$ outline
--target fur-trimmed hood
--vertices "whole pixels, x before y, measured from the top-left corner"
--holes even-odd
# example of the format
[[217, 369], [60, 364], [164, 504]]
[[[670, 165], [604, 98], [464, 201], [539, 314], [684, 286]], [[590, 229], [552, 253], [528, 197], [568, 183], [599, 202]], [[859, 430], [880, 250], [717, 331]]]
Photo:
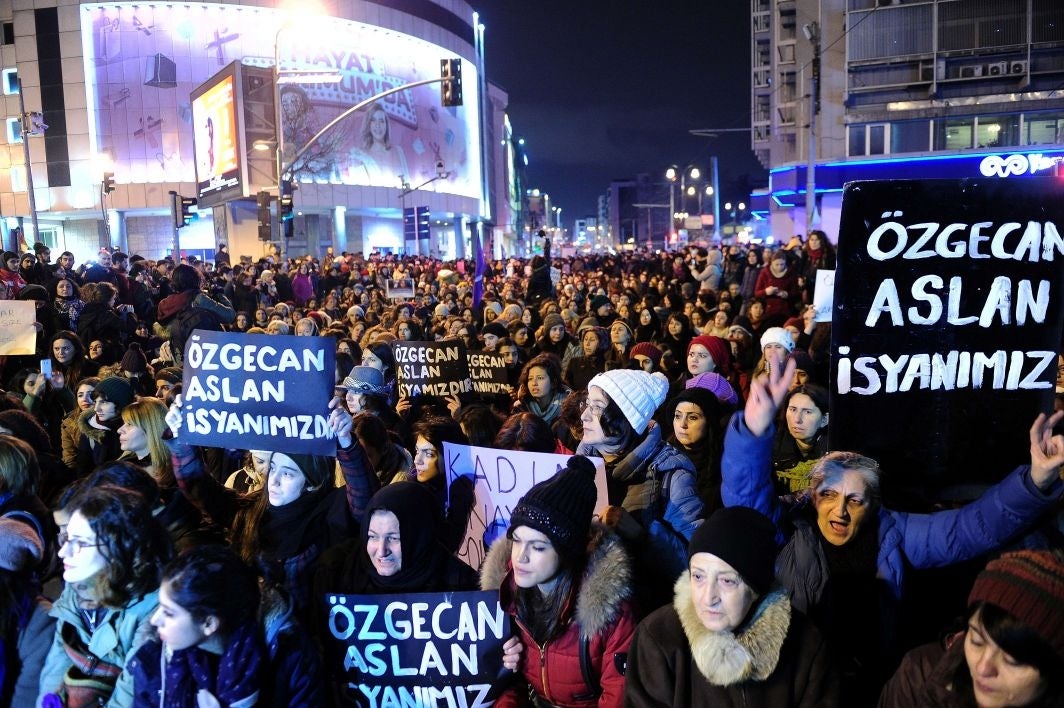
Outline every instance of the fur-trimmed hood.
[[109, 431], [94, 427], [89, 422], [95, 415], [95, 410], [91, 408], [78, 415], [77, 424], [79, 433], [90, 439], [94, 444], [98, 444], [102, 442], [105, 436]]
[[[577, 594], [573, 617], [579, 626], [582, 637], [593, 638], [620, 617], [624, 604], [632, 595], [630, 562], [620, 539], [613, 531], [598, 523], [593, 523], [588, 544], [588, 561]], [[482, 590], [499, 590], [503, 607], [510, 608], [515, 587], [510, 561], [512, 541], [505, 535], [491, 547], [481, 569], [480, 584]]]
[[735, 632], [713, 632], [707, 629], [698, 616], [693, 601], [689, 571], [685, 571], [675, 583], [674, 607], [691, 648], [692, 656], [698, 669], [712, 685], [727, 686], [749, 680], [762, 681], [772, 675], [778, 665], [782, 646], [788, 634], [791, 621], [791, 606], [784, 589], [776, 588], [758, 600], [747, 622]]

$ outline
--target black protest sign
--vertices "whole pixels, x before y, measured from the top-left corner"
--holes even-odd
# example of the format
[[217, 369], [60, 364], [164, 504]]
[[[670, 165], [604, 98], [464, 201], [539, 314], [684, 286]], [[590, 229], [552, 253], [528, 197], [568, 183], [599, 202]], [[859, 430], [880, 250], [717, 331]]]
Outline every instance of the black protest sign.
[[441, 396], [457, 395], [471, 391], [472, 386], [465, 344], [458, 340], [446, 340], [439, 342], [400, 341], [393, 343], [398, 390], [400, 397], [410, 397], [422, 395]]
[[335, 362], [335, 340], [331, 338], [229, 333], [195, 330], [187, 343], [183, 373], [181, 438], [194, 445], [238, 449], [261, 449], [281, 452], [326, 455], [335, 455], [336, 442], [328, 423], [328, 405], [333, 393]]
[[482, 352], [468, 353], [468, 364], [474, 392], [484, 394], [510, 394], [510, 389], [508, 375], [504, 358], [495, 352]]
[[951, 484], [995, 482], [1028, 458], [1027, 431], [1039, 411], [1052, 411], [1057, 357], [1061, 341], [1064, 258], [1064, 188], [1053, 179], [1023, 179], [862, 182], [847, 184], [842, 208], [833, 312], [830, 428], [832, 449], [857, 451], [877, 459], [884, 473], [884, 490], [889, 497], [913, 494], [929, 499]]
[[510, 635], [509, 617], [500, 606], [498, 592], [443, 592], [394, 595], [326, 595], [329, 645], [327, 651], [330, 675], [341, 677], [340, 693], [358, 705], [377, 706], [489, 706], [511, 674], [502, 667], [503, 644]]

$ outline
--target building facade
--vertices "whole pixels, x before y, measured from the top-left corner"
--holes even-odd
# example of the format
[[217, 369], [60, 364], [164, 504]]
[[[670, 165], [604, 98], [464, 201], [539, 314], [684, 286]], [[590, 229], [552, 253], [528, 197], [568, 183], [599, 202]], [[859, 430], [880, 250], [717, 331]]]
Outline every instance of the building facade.
[[[241, 196], [198, 212], [198, 217], [177, 233], [181, 252], [211, 255], [217, 242], [228, 242], [232, 254], [259, 257], [273, 244], [260, 240], [254, 191], [276, 185], [273, 99], [256, 114], [254, 100], [246, 98], [240, 127], [200, 118], [190, 97], [202, 84], [233, 63], [277, 73], [284, 165], [317, 134], [313, 149], [296, 162], [292, 238], [283, 239], [275, 225], [272, 240], [290, 254], [354, 251], [418, 252], [450, 258], [470, 255], [469, 239], [477, 224], [511, 224], [512, 163], [498, 146], [506, 130], [506, 94], [483, 76], [483, 29], [472, 9], [462, 0], [333, 0], [317, 3], [235, 0], [231, 2], [72, 2], [68, 0], [4, 0], [0, 2], [0, 65], [6, 126], [0, 148], [0, 234], [10, 249], [20, 227], [29, 242], [39, 239], [84, 261], [105, 245], [157, 259], [171, 252], [175, 241], [170, 192], [189, 197], [202, 193], [206, 175], [223, 169], [233, 147], [238, 158], [249, 157]], [[459, 59], [463, 67], [463, 101], [461, 106], [443, 106], [439, 82], [402, 89], [327, 127], [348, 109], [387, 90], [441, 76], [440, 59]], [[412, 241], [404, 238], [402, 208], [429, 207], [431, 237]], [[47, 127], [42, 136], [23, 133], [23, 114], [39, 112]], [[258, 118], [269, 126], [270, 139], [250, 144], [251, 126]], [[28, 186], [32, 178], [40, 234], [32, 234]], [[265, 148], [266, 161], [251, 159], [251, 147]], [[114, 191], [100, 189], [105, 174], [113, 175]], [[262, 93], [274, 93], [272, 80]]]
[[[843, 184], [851, 180], [933, 178], [1032, 178], [1064, 173], [1059, 167], [1064, 153], [1064, 4], [1057, 0], [752, 0], [752, 148], [770, 173], [770, 188], [755, 197], [755, 209], [768, 214], [776, 240], [805, 232], [810, 223], [837, 237]], [[807, 215], [807, 185], [814, 184], [815, 209]]]

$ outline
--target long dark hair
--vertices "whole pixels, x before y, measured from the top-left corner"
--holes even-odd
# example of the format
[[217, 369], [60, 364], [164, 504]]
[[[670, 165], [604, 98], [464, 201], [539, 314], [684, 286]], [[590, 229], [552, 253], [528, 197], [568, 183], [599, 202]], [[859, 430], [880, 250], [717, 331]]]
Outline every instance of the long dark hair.
[[527, 400], [530, 396], [527, 384], [531, 368], [538, 367], [545, 369], [551, 382], [551, 391], [552, 397], [564, 389], [561, 372], [561, 362], [557, 355], [550, 353], [541, 353], [530, 360], [523, 368], [519, 376], [517, 400]]
[[93, 597], [106, 606], [122, 608], [135, 598], [142, 597], [158, 588], [162, 566], [173, 555], [169, 540], [162, 528], [152, 515], [150, 505], [140, 494], [109, 485], [84, 490], [73, 499], [69, 509], [71, 514], [78, 512], [85, 518], [96, 535], [100, 553], [108, 561], [105, 570], [97, 576]]
[[[563, 612], [572, 594], [577, 591], [582, 573], [586, 564], [586, 555], [575, 559], [559, 552], [559, 568], [556, 582], [549, 593], [544, 594], [537, 587], [525, 588], [516, 587], [514, 596], [516, 616], [529, 630], [534, 640], [541, 645], [560, 634], [567, 624], [563, 616]], [[507, 533], [507, 537], [512, 539], [512, 527]]]
[[173, 601], [188, 612], [196, 621], [202, 623], [211, 615], [219, 621], [219, 630], [224, 636], [255, 617], [259, 606], [260, 592], [256, 574], [234, 552], [225, 546], [205, 545], [190, 549], [169, 563], [163, 571], [162, 580], [169, 582], [168, 593]]
[[[1040, 677], [1046, 684], [1045, 690], [1039, 698], [1028, 705], [1032, 708], [1039, 707], [1055, 707], [1064, 704], [1064, 663], [1049, 644], [1033, 629], [996, 605], [985, 602], [977, 602], [969, 608], [967, 618], [969, 622], [978, 611], [980, 622], [988, 637], [1004, 652], [1017, 662], [1031, 667], [1038, 671]], [[954, 676], [954, 684], [959, 695], [971, 698], [971, 705], [975, 705], [971, 674], [967, 662], [961, 662]]]

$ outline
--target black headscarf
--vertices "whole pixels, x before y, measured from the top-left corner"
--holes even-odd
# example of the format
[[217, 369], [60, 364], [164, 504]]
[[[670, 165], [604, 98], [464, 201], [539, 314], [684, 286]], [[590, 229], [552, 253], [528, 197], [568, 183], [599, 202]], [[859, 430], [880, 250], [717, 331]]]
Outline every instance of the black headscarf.
[[[363, 569], [374, 584], [392, 591], [426, 589], [429, 582], [438, 572], [447, 555], [440, 541], [439, 502], [428, 488], [420, 483], [402, 481], [385, 486], [373, 496], [362, 518], [360, 538], [360, 552]], [[400, 571], [387, 577], [379, 575], [366, 550], [370, 520], [375, 511], [389, 511], [397, 517], [399, 523], [402, 558]]]

